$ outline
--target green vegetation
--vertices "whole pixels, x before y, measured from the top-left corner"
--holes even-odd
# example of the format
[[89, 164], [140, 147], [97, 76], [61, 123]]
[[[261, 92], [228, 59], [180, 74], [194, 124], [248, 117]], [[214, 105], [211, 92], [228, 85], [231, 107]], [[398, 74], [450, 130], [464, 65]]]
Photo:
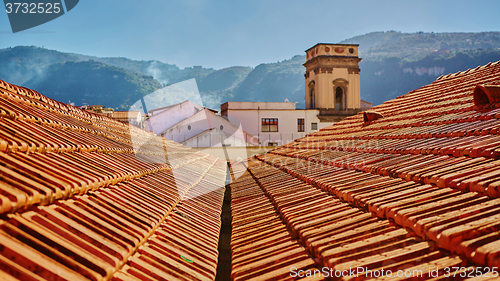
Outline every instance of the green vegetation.
[[353, 43], [360, 44], [360, 55], [365, 61], [380, 60], [390, 57], [396, 57], [404, 59], [406, 61], [417, 61], [422, 59], [432, 53], [445, 54], [453, 54], [457, 52], [461, 52], [473, 50], [490, 50], [494, 49], [498, 50], [500, 46], [500, 32], [462, 33], [425, 33], [421, 32], [413, 33], [405, 33], [390, 31], [388, 32], [375, 32], [364, 35], [358, 36], [343, 41], [340, 43]]
[[47, 67], [53, 64], [69, 61], [77, 61], [78, 58], [70, 54], [62, 53], [57, 51], [49, 50], [33, 46], [21, 46], [13, 48], [0, 49], [0, 79], [3, 79], [10, 83], [22, 85], [34, 77], [43, 74]]
[[57, 63], [50, 66], [46, 69], [43, 75], [36, 77], [25, 83], [26, 86], [57, 100], [67, 103], [72, 102], [79, 105], [86, 103], [90, 105], [97, 104], [103, 105], [107, 107], [124, 110], [141, 97], [161, 88], [160, 84], [150, 76], [140, 74], [91, 60], [91, 61], [73, 62]]
[[[181, 69], [177, 66], [157, 61], [137, 61], [125, 58], [101, 58], [60, 52], [32, 46], [22, 46], [0, 50], [0, 78], [14, 84], [31, 87], [50, 97], [65, 102], [71, 101], [77, 105], [88, 104], [100, 104], [117, 109], [125, 109], [139, 98], [167, 85], [195, 78], [205, 107], [219, 109], [220, 104], [229, 101], [283, 101], [287, 99], [297, 103], [298, 108], [304, 108], [304, 68], [305, 56], [299, 55], [281, 62], [262, 64], [254, 68], [246, 67], [233, 67], [217, 70], [197, 66]], [[404, 33], [393, 31], [371, 33], [354, 37], [340, 42], [360, 44], [361, 92], [362, 99], [378, 104], [430, 83], [441, 75], [464, 70], [500, 60], [500, 32], [462, 33]]]
[[281, 62], [266, 64], [262, 64], [258, 66], [252, 71], [248, 75], [235, 90], [233, 100], [238, 101], [278, 101], [282, 102], [287, 98], [292, 102], [298, 102], [300, 106], [305, 106], [304, 95], [304, 68], [302, 65], [305, 61], [305, 56], [297, 56]]
[[500, 51], [496, 50], [487, 50], [485, 51], [475, 50], [471, 51], [458, 52], [451, 55], [431, 54], [419, 60], [413, 61], [408, 61], [404, 59], [395, 57], [389, 58], [385, 58], [379, 61], [363, 61], [360, 63], [361, 73], [361, 87], [362, 99], [378, 104], [404, 94], [410, 91], [431, 83], [439, 76], [462, 71], [492, 62], [500, 61]]
[[[218, 70], [195, 67], [180, 69], [176, 66], [156, 61], [137, 61], [124, 58], [100, 58], [82, 55], [65, 53], [32, 46], [20, 46], [0, 50], [0, 79], [7, 81], [14, 84], [33, 88], [50, 97], [63, 102], [72, 101], [75, 105], [90, 104], [100, 104], [118, 109], [123, 109], [132, 104], [142, 95], [148, 94], [162, 87], [193, 78], [197, 81], [204, 105], [211, 108], [218, 109], [220, 105], [232, 96], [232, 91], [246, 76], [253, 69], [249, 67], [234, 67]], [[58, 75], [64, 75], [64, 79], [59, 78]]]

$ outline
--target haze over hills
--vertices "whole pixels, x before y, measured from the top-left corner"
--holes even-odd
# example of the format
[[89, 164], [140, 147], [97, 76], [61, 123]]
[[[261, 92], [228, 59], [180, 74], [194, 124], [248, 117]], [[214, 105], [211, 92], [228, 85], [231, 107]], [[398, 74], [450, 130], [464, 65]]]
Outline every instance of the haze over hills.
[[42, 75], [37, 75], [24, 84], [29, 88], [35, 88], [42, 93], [50, 93], [50, 97], [60, 101], [71, 102], [78, 104], [86, 103], [91, 104], [98, 104], [106, 106], [111, 105], [117, 108], [125, 108], [146, 95], [162, 87], [158, 81], [149, 76], [134, 72], [121, 68], [91, 60], [89, 61], [68, 61], [64, 63], [59, 63], [53, 64], [47, 67]]
[[[193, 78], [196, 79], [205, 107], [219, 109], [220, 104], [229, 101], [283, 101], [287, 99], [298, 103], [297, 108], [304, 108], [304, 68], [305, 56], [299, 55], [284, 61], [272, 63], [263, 63], [254, 68], [237, 66], [218, 70], [196, 66], [181, 69], [177, 66], [157, 61], [138, 61], [125, 58], [104, 58], [60, 52], [37, 47], [20, 46], [0, 50], [0, 78], [11, 83], [33, 88], [50, 97], [63, 102], [72, 102], [76, 105], [89, 104], [100, 104], [117, 109], [126, 109], [139, 98], [164, 86]], [[500, 32], [464, 33], [405, 33], [391, 31], [387, 32], [374, 32], [344, 40], [340, 43], [355, 43], [360, 45], [361, 91], [362, 99], [378, 104], [430, 83], [443, 74], [459, 71], [500, 60]]]
[[461, 33], [426, 33], [422, 32], [412, 33], [405, 33], [392, 31], [386, 32], [374, 32], [341, 41], [340, 43], [346, 43], [359, 44], [360, 55], [366, 61], [380, 60], [389, 57], [396, 57], [404, 59], [406, 61], [414, 61], [422, 59], [430, 54], [438, 52], [444, 53], [474, 50], [498, 49], [500, 46], [500, 32]]

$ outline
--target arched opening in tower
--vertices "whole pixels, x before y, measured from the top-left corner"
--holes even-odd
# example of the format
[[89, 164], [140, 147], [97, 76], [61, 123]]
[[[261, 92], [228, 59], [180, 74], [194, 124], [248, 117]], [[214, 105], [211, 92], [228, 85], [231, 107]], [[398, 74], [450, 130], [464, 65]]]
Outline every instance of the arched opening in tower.
[[338, 110], [344, 110], [344, 95], [342, 87], [337, 87], [335, 91], [335, 109]]
[[310, 105], [311, 103], [310, 108], [313, 109], [315, 108], [315, 97], [314, 88], [312, 87], [310, 91], [310, 102], [311, 100]]

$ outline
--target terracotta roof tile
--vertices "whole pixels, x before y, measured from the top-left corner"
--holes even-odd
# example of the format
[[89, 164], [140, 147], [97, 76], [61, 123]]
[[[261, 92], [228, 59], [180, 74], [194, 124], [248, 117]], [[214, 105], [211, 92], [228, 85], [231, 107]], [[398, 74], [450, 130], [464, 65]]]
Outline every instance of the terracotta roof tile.
[[[247, 193], [253, 189], [252, 196], [259, 196], [263, 202], [271, 201], [274, 208], [267, 206], [260, 212], [254, 212], [260, 219], [257, 220], [247, 216], [241, 226], [247, 226], [250, 221], [256, 223], [261, 220], [267, 224], [258, 229], [268, 228], [273, 229], [280, 223], [270, 224], [268, 220], [272, 217], [273, 211], [278, 213], [288, 230], [291, 237], [297, 237], [310, 253], [316, 257], [316, 264], [314, 268], [321, 268], [325, 266], [338, 270], [343, 270], [350, 267], [376, 268], [382, 266], [386, 267], [392, 265], [415, 265], [418, 258], [422, 256], [429, 257], [420, 261], [434, 262], [447, 255], [444, 251], [437, 250], [433, 243], [424, 242], [412, 232], [386, 221], [379, 221], [357, 208], [353, 207], [310, 185], [293, 190], [286, 186], [297, 184], [289, 179], [293, 176], [271, 166], [267, 166], [257, 161], [250, 161], [248, 167], [252, 177], [247, 175], [244, 186], [241, 178], [231, 187], [233, 196], [233, 237], [253, 239], [234, 224], [239, 219], [238, 212], [244, 211], [249, 205], [254, 206], [256, 197], [250, 202], [241, 199], [237, 195]], [[259, 250], [246, 247], [246, 251], [255, 250], [244, 255], [242, 254], [233, 257], [233, 262], [249, 262], [253, 264], [265, 261]], [[316, 175], [322, 173], [327, 176], [333, 168], [339, 171], [341, 169], [320, 165], [295, 170], [294, 176], [299, 175], [298, 171], [310, 171]], [[286, 251], [285, 240], [275, 240], [272, 249], [276, 248], [282, 251]], [[279, 178], [284, 184], [267, 188], [266, 183], [270, 183]], [[283, 272], [290, 274], [290, 266], [280, 264]], [[261, 210], [263, 203], [259, 203], [257, 210]], [[233, 248], [233, 256], [239, 252]], [[242, 208], [236, 209], [239, 204]], [[258, 185], [252, 181], [257, 180]], [[284, 178], [289, 181], [283, 182]], [[259, 236], [254, 235], [255, 239]]]
[[[486, 66], [440, 77], [433, 83], [371, 109], [382, 116], [365, 124], [361, 114], [349, 117], [329, 127], [249, 160], [247, 169], [251, 176], [238, 179], [230, 185], [238, 188], [238, 194], [247, 194], [250, 204], [234, 196], [232, 205], [240, 204], [244, 208], [260, 202], [272, 202], [272, 206], [265, 209], [259, 219], [265, 222], [276, 212], [292, 237], [296, 238], [315, 259], [315, 268], [329, 267], [338, 270], [360, 267], [372, 270], [393, 269], [424, 270], [424, 279], [433, 279], [428, 274], [429, 268], [439, 267], [439, 276], [436, 280], [444, 278], [444, 267], [459, 266], [500, 267], [500, 228], [499, 219], [500, 173], [497, 167], [500, 156], [500, 139], [497, 135], [500, 131], [500, 104], [494, 102], [475, 106], [472, 94], [477, 85], [500, 85], [500, 63], [491, 63]], [[233, 226], [233, 235], [239, 239], [247, 237], [245, 232]], [[276, 241], [273, 247], [284, 249], [280, 244]], [[365, 274], [357, 279], [370, 279], [369, 275]], [[238, 255], [238, 261], [243, 261], [246, 255]], [[253, 222], [252, 218], [246, 217], [245, 223]]]
[[[273, 205], [261, 188], [248, 172], [238, 178], [238, 183], [230, 185], [232, 197], [232, 225], [233, 232], [231, 238], [232, 262], [232, 280], [294, 280], [290, 275], [290, 268], [294, 267], [298, 270], [311, 270], [317, 265], [305, 249], [291, 237], [286, 227], [280, 219]], [[242, 164], [232, 166], [232, 170], [243, 169]]]
[[[499, 267], [500, 215], [500, 178], [497, 167], [500, 151], [499, 127], [500, 107], [493, 98], [488, 103], [474, 104], [473, 91], [477, 85], [500, 85], [500, 63], [491, 63], [486, 66], [440, 77], [433, 83], [373, 108], [382, 117], [364, 124], [362, 114], [355, 115], [313, 134], [250, 160], [247, 165], [233, 162], [231, 190], [232, 231], [231, 242], [233, 280], [296, 280], [290, 273], [292, 268], [310, 273], [328, 267], [337, 270], [359, 267], [371, 270], [386, 269], [422, 270], [429, 280], [428, 268], [438, 267], [441, 280], [446, 266]], [[224, 162], [105, 117], [83, 111], [47, 98], [34, 91], [0, 81], [0, 215], [0, 240], [3, 246], [0, 252], [0, 275], [2, 279], [43, 280], [65, 279], [70, 280], [213, 280], [216, 273], [221, 212], [226, 168]], [[357, 279], [372, 278], [367, 272]]]
[[0, 190], [0, 280], [166, 280], [185, 279], [214, 280], [217, 266], [217, 248], [221, 224], [220, 220], [226, 170], [225, 162], [128, 125], [57, 102], [28, 89], [19, 87], [0, 81]]

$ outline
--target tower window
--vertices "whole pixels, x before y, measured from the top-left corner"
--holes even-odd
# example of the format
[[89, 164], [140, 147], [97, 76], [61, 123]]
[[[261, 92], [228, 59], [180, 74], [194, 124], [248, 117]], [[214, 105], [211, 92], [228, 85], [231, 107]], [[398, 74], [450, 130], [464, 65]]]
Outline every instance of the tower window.
[[276, 118], [262, 118], [262, 132], [278, 132], [278, 119]]
[[311, 130], [317, 130], [317, 123], [311, 123]]
[[315, 108], [315, 95], [314, 88], [311, 88], [310, 93], [311, 107], [310, 105], [311, 109], [313, 109]]
[[297, 121], [297, 131], [300, 132], [305, 132], [305, 126], [304, 119], [302, 118], [298, 118]]
[[309, 92], [306, 91], [306, 103], [308, 102], [309, 104], [307, 108], [309, 109], [313, 109], [316, 108], [315, 101], [315, 81], [313, 80], [312, 82], [311, 80], [307, 86], [307, 90], [308, 88]]
[[338, 110], [344, 110], [344, 95], [343, 90], [341, 87], [337, 87], [335, 91], [335, 109]]

